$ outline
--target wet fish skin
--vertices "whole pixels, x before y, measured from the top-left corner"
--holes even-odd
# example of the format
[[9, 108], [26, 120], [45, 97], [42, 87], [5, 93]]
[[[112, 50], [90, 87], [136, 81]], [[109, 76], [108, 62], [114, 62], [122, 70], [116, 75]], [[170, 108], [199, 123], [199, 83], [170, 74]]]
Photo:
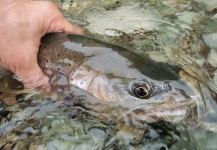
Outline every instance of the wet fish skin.
[[[157, 63], [147, 57], [138, 55], [122, 47], [108, 43], [103, 42], [99, 40], [82, 36], [77, 35], [73, 35], [55, 34], [49, 34], [42, 38], [42, 40], [38, 60], [41, 67], [46, 69], [49, 68], [53, 70], [56, 70], [63, 73], [68, 76], [70, 73], [72, 74], [84, 60], [92, 55], [99, 55], [96, 53], [104, 53], [109, 55], [109, 51], [106, 49], [111, 49], [116, 52], [121, 56], [133, 62], [132, 66], [128, 66], [130, 67], [139, 69], [140, 72], [153, 79], [160, 80], [178, 80], [179, 76], [167, 68], [161, 63]], [[69, 42], [72, 41], [71, 48], [66, 48], [63, 43], [66, 45], [71, 43]], [[86, 47], [86, 52], [82, 51], [84, 52], [79, 51], [79, 48], [82, 49], [82, 47]], [[55, 64], [56, 60], [62, 60], [62, 63], [60, 62], [56, 63]], [[94, 52], [90, 49], [97, 49], [95, 48], [100, 48]], [[63, 61], [67, 59], [71, 62], [63, 62]], [[92, 51], [90, 53], [87, 51]]]
[[[104, 87], [120, 82], [118, 83], [122, 84], [128, 84], [133, 81], [141, 80], [145, 80], [150, 83], [156, 88], [155, 90], [159, 89], [165, 92], [165, 90], [163, 86], [167, 86], [169, 82], [177, 84], [186, 88], [183, 82], [179, 80], [179, 76], [175, 73], [160, 63], [157, 63], [144, 56], [140, 56], [136, 54], [131, 51], [119, 46], [107, 43], [94, 39], [82, 36], [74, 35], [54, 34], [50, 34], [45, 36], [42, 40], [40, 50], [38, 57], [38, 61], [40, 66], [44, 71], [46, 70], [57, 71], [62, 73], [68, 77], [70, 84], [80, 84], [75, 81], [89, 80], [98, 79], [93, 76], [101, 76], [99, 78], [104, 80], [108, 80], [109, 84]], [[118, 88], [130, 88], [126, 85], [125, 87], [121, 86]], [[101, 83], [97, 83], [102, 85], [103, 80]], [[159, 87], [158, 84], [162, 84]], [[81, 73], [83, 75], [81, 78]], [[93, 82], [88, 84], [93, 84]]]
[[[38, 57], [38, 61], [39, 65], [47, 76], [51, 78], [52, 73], [60, 72], [67, 78], [65, 84], [71, 84], [84, 90], [90, 93], [99, 99], [107, 102], [116, 101], [145, 101], [135, 96], [130, 86], [134, 86], [135, 81], [137, 85], [144, 82], [150, 86], [150, 90], [152, 90], [152, 94], [146, 99], [147, 103], [158, 100], [165, 100], [168, 96], [179, 101], [180, 99], [188, 99], [193, 92], [191, 90], [184, 82], [180, 80], [178, 75], [163, 65], [155, 62], [144, 56], [137, 55], [131, 51], [119, 46], [103, 42], [99, 40], [77, 35], [68, 35], [61, 33], [54, 33], [46, 35], [42, 39]], [[170, 91], [165, 87], [171, 87]], [[183, 89], [182, 93], [177, 90]], [[4, 70], [1, 68], [0, 72]]]
[[[165, 120], [171, 122], [178, 122], [186, 118], [191, 115], [191, 109], [196, 107], [195, 101], [200, 101], [200, 96], [194, 94], [193, 90], [181, 80], [177, 73], [180, 70], [172, 71], [176, 69], [171, 67], [169, 68], [164, 64], [155, 62], [144, 56], [139, 55], [122, 47], [108, 43], [95, 39], [77, 35], [67, 35], [59, 33], [57, 34], [50, 34], [43, 37], [38, 58], [39, 64], [48, 76], [47, 70], [56, 72], [60, 72], [66, 76], [68, 80], [68, 83], [89, 93], [98, 99], [102, 101], [108, 102], [112, 105], [118, 106], [119, 105], [121, 109], [116, 114], [112, 114], [114, 121], [123, 118], [122, 110], [127, 110], [125, 115], [128, 116], [133, 112], [136, 114], [141, 113], [139, 116], [147, 115], [142, 120], [141, 116], [136, 119], [151, 123], [151, 122], [159, 120]], [[143, 85], [144, 83], [149, 85], [152, 92], [149, 97], [142, 99], [134, 94], [132, 88], [137, 83]], [[95, 105], [86, 107], [91, 110], [94, 110], [102, 114], [105, 112], [108, 113], [113, 113], [103, 110], [95, 110]], [[198, 117], [196, 113], [192, 113], [194, 119]]]
[[[48, 70], [56, 72], [60, 72], [67, 77], [69, 84], [73, 85], [91, 94], [100, 100], [103, 101], [112, 103], [113, 102], [121, 107], [125, 110], [130, 110], [124, 115], [128, 116], [130, 113], [139, 109], [145, 112], [139, 111], [146, 115], [151, 115], [146, 118], [153, 118], [144, 121], [149, 122], [163, 119], [172, 122], [178, 122], [189, 116], [189, 109], [195, 106], [194, 101], [191, 96], [194, 96], [194, 92], [181, 80], [177, 74], [160, 63], [155, 62], [144, 56], [138, 55], [131, 51], [116, 45], [106, 43], [96, 39], [75, 35], [53, 34], [48, 34], [42, 40], [38, 60], [39, 64], [44, 71]], [[133, 94], [131, 87], [136, 83], [141, 83], [146, 82], [151, 86], [152, 93], [149, 97], [142, 99]], [[114, 120], [119, 120], [122, 116], [117, 112]], [[89, 110], [94, 110], [95, 106], [90, 106]], [[95, 110], [101, 113], [106, 110]]]
[[[75, 35], [66, 35], [62, 33], [53, 33], [47, 35], [42, 38], [41, 44], [38, 56], [38, 62], [43, 71], [50, 79], [50, 83], [65, 86], [69, 84], [81, 90], [85, 91], [94, 97], [103, 102], [102, 105], [95, 101], [91, 100], [87, 102], [79, 99], [78, 101], [74, 100], [74, 104], [79, 105], [79, 109], [85, 110], [85, 113], [91, 115], [96, 114], [103, 118], [119, 122], [119, 127], [127, 131], [129, 127], [142, 125], [140, 130], [144, 131], [145, 125], [144, 123], [150, 123], [162, 120], [173, 122], [179, 122], [187, 118], [194, 118], [188, 120], [198, 119], [197, 112], [193, 113], [191, 111], [198, 105], [194, 102], [198, 100], [191, 88], [182, 81], [176, 72], [169, 69], [164, 64], [155, 62], [145, 56], [141, 56], [131, 51], [116, 45], [106, 43], [96, 39]], [[144, 87], [148, 89], [151, 94], [145, 98], [141, 98], [134, 94], [135, 90], [134, 86]], [[142, 134], [138, 133], [132, 133], [134, 131], [128, 131], [133, 134], [137, 136], [137, 140], [141, 138]], [[55, 77], [58, 73], [59, 77]]]

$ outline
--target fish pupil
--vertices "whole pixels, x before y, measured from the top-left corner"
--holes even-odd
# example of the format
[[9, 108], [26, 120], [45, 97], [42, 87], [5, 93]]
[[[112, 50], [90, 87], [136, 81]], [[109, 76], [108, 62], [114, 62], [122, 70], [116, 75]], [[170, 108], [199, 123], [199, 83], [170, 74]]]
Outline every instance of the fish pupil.
[[140, 98], [145, 98], [148, 94], [147, 88], [146, 90], [144, 87], [138, 87], [134, 89], [135, 95], [136, 95]]

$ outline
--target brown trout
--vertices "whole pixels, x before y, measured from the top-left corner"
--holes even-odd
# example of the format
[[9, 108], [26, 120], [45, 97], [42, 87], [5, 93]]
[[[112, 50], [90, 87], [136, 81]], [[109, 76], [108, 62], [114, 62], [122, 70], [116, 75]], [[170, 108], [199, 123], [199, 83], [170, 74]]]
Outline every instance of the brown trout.
[[[91, 95], [104, 103], [106, 105], [99, 107], [91, 107], [89, 103], [85, 106], [97, 111], [98, 111], [98, 115], [95, 117], [102, 117], [106, 118], [108, 115], [113, 116], [108, 118], [123, 122], [128, 125], [130, 119], [131, 124], [141, 125], [141, 121], [144, 122], [149, 123], [160, 120], [163, 120], [171, 122], [178, 122], [184, 119], [200, 118], [203, 114], [201, 101], [201, 96], [196, 93], [181, 79], [177, 73], [178, 71], [161, 63], [154, 62], [146, 57], [138, 54], [119, 46], [103, 42], [99, 40], [82, 36], [74, 35], [66, 35], [62, 33], [54, 33], [52, 34], [48, 34], [42, 38], [41, 44], [38, 56], [38, 63], [46, 75], [51, 78], [50, 82], [52, 83], [52, 73], [58, 72], [66, 77], [64, 82], [57, 84], [71, 85], [81, 90], [91, 94]], [[7, 71], [0, 69], [0, 78], [3, 78]], [[119, 107], [114, 107], [109, 112], [104, 108], [114, 106], [114, 105]]]

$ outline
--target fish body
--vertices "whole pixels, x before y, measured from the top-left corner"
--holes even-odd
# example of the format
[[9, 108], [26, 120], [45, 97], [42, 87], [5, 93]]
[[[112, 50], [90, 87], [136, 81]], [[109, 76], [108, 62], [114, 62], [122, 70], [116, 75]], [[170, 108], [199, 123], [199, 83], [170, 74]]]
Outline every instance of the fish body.
[[[197, 102], [200, 97], [194, 93], [194, 92], [185, 82], [181, 80], [177, 73], [161, 63], [155, 62], [144, 56], [139, 55], [131, 51], [119, 46], [103, 42], [99, 40], [77, 35], [53, 34], [49, 34], [43, 38], [38, 57], [38, 61], [43, 70], [47, 70], [60, 72], [66, 76], [67, 80], [66, 84], [72, 85], [89, 93], [98, 99], [110, 103], [122, 103], [119, 105], [129, 108], [129, 110], [143, 110], [145, 114], [149, 113], [152, 119], [148, 120], [156, 120], [156, 118], [175, 122], [182, 120], [189, 115], [189, 108], [195, 107], [195, 98]], [[48, 76], [50, 74], [45, 72]]]
[[[125, 118], [130, 118], [136, 122], [136, 120], [142, 120], [149, 123], [159, 120], [163, 120], [173, 122], [178, 122], [192, 115], [197, 118], [199, 113], [198, 108], [196, 113], [190, 113], [195, 107], [200, 98], [184, 81], [182, 81], [176, 72], [164, 65], [153, 61], [146, 57], [137, 54], [132, 51], [116, 45], [111, 44], [95, 39], [82, 36], [59, 33], [51, 33], [53, 34], [48, 34], [42, 38], [41, 44], [38, 56], [38, 63], [44, 72], [50, 79], [52, 85], [56, 80], [51, 76], [57, 72], [63, 75], [65, 78], [56, 82], [58, 85], [71, 85], [84, 91], [101, 101], [105, 102], [110, 107], [117, 103], [120, 109], [110, 112], [97, 108], [99, 113], [105, 114], [105, 117], [109, 112], [116, 121], [121, 119], [126, 123]], [[90, 109], [97, 109], [93, 107]]]

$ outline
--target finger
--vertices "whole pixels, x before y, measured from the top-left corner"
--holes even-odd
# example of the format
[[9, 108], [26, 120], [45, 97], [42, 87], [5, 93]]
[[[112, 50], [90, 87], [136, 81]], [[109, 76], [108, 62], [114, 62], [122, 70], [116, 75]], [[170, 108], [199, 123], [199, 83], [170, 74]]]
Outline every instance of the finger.
[[25, 88], [32, 88], [41, 87], [49, 85], [49, 78], [43, 73], [41, 69], [38, 65], [39, 64], [35, 64], [35, 65], [28, 69], [23, 69], [20, 71], [16, 73], [15, 71], [15, 73], [24, 85]]
[[[38, 1], [33, 1], [39, 4], [42, 8], [42, 16], [44, 23], [43, 23], [44, 25], [41, 32], [42, 32], [42, 36], [44, 36], [44, 34], [54, 32], [63, 31], [67, 33], [78, 34], [83, 34], [84, 32], [84, 30], [80, 27], [76, 27], [78, 26], [74, 25], [67, 21], [59, 10], [54, 3], [47, 1], [40, 2]], [[38, 6], [37, 9], [38, 11]]]
[[70, 33], [74, 34], [83, 35], [84, 33], [84, 29], [83, 29], [80, 27], [73, 25], [69, 22], [63, 18], [64, 19], [60, 20], [60, 24], [62, 24], [62, 28], [65, 33]]
[[84, 33], [84, 29], [82, 29], [82, 28], [72, 24], [69, 22], [63, 17], [60, 17], [51, 24], [48, 31], [47, 31], [48, 33], [53, 32], [64, 31], [66, 33], [70, 33], [74, 34], [83, 35]]

